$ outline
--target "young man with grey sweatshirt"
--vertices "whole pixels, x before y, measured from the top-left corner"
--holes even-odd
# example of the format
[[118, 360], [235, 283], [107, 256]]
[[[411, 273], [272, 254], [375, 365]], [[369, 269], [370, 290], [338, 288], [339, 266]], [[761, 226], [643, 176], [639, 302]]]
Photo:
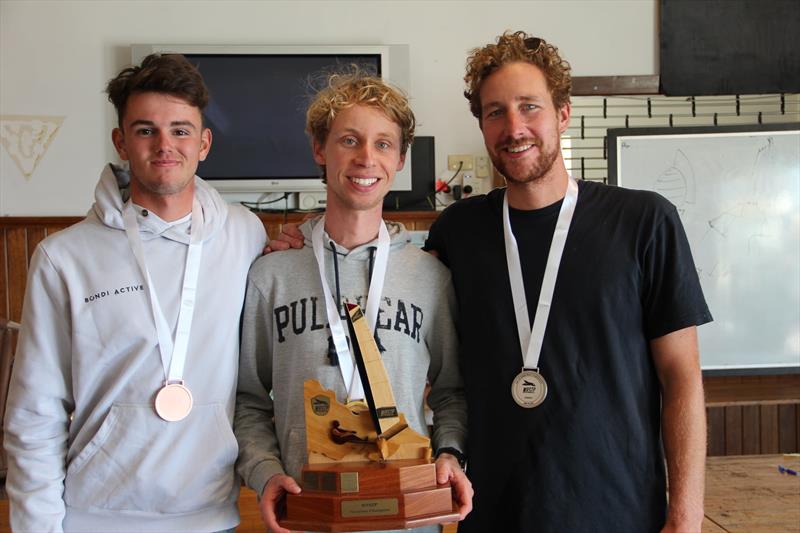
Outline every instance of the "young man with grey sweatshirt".
[[434, 413], [432, 440], [439, 483], [452, 482], [463, 518], [471, 509], [472, 489], [457, 460], [465, 452], [466, 407], [457, 358], [458, 347], [453, 315], [456, 304], [448, 270], [433, 257], [412, 246], [403, 225], [382, 220], [382, 204], [397, 171], [401, 169], [414, 132], [414, 116], [404, 95], [378, 78], [355, 75], [334, 75], [307, 110], [307, 125], [315, 160], [323, 170], [328, 189], [325, 216], [301, 225], [305, 243], [302, 248], [260, 258], [249, 273], [243, 324], [235, 430], [240, 449], [238, 470], [249, 486], [261, 495], [261, 514], [270, 531], [289, 533], [277, 523], [275, 505], [286, 492], [300, 493], [296, 480], [306, 459], [303, 390], [303, 380], [314, 379], [335, 392], [340, 402], [357, 395], [357, 387], [342, 360], [344, 339], [337, 338], [336, 314], [343, 320], [342, 299], [360, 304], [373, 328], [399, 409], [416, 432], [428, 434], [423, 412], [425, 385], [430, 382], [428, 402]]

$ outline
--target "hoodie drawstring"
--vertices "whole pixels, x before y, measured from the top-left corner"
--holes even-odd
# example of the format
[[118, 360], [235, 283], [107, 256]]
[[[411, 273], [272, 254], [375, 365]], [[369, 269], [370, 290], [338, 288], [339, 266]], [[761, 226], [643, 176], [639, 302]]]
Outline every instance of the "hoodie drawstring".
[[336, 307], [339, 312], [341, 317], [342, 311], [341, 307], [342, 305], [340, 289], [340, 281], [338, 265], [338, 255], [336, 251], [335, 244], [333, 241], [329, 241], [330, 248], [333, 256], [333, 261], [335, 274], [336, 294]]
[[377, 248], [375, 247], [370, 247], [369, 250], [369, 263], [368, 276], [368, 280], [372, 280], [373, 269], [374, 263], [374, 258]]
[[[336, 290], [336, 305], [337, 309], [340, 313], [340, 317], [342, 314], [342, 304], [340, 288], [340, 281], [338, 263], [338, 255], [333, 241], [329, 241], [330, 248], [333, 256]], [[372, 279], [374, 264], [374, 258], [376, 251], [376, 247], [369, 247], [368, 282]]]

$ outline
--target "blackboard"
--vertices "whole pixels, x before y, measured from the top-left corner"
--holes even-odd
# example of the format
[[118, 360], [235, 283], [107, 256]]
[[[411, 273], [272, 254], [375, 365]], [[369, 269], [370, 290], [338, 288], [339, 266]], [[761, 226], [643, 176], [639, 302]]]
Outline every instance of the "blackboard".
[[608, 129], [610, 183], [624, 187], [657, 191], [674, 203], [684, 224], [705, 296], [715, 321], [698, 329], [703, 369], [728, 373], [754, 373], [800, 371], [800, 123], [764, 126], [692, 127], [620, 129]]
[[660, 82], [662, 94], [673, 96], [690, 96], [695, 95], [787, 93], [800, 91], [800, 3], [796, 0], [660, 0]]

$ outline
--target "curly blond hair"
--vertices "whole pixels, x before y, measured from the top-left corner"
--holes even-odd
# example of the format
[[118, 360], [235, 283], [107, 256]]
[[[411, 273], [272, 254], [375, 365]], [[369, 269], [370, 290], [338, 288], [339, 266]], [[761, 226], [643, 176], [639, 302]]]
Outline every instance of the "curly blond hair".
[[339, 112], [356, 105], [362, 105], [376, 108], [385, 114], [389, 119], [401, 128], [401, 155], [405, 155], [409, 147], [413, 141], [416, 121], [406, 96], [401, 90], [390, 85], [379, 77], [362, 73], [358, 68], [352, 67], [349, 72], [328, 75], [326, 86], [317, 93], [307, 110], [305, 132], [320, 146], [325, 144], [333, 122]]
[[513, 62], [527, 62], [539, 67], [544, 74], [555, 108], [559, 109], [570, 102], [571, 85], [570, 64], [559, 56], [557, 47], [548, 43], [543, 39], [531, 36], [522, 31], [511, 32], [507, 31], [497, 38], [497, 44], [491, 44], [472, 50], [467, 60], [465, 80], [467, 86], [464, 95], [469, 102], [472, 114], [481, 121], [480, 88], [487, 77], [504, 65]]

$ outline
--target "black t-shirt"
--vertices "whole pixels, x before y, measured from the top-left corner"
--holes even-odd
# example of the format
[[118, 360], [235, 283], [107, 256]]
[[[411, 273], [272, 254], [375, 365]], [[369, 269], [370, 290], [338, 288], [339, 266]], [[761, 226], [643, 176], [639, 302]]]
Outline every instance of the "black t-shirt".
[[[531, 410], [518, 407], [511, 395], [511, 382], [523, 367], [504, 250], [502, 223], [503, 190], [461, 201], [446, 209], [432, 227], [426, 248], [435, 249], [451, 270], [459, 306], [460, 359], [469, 408], [468, 473], [475, 487], [474, 510], [459, 527], [460, 533], [495, 531], [577, 532], [586, 531], [643, 532], [660, 530], [666, 515], [665, 471], [660, 438], [660, 391], [648, 341], [679, 329], [711, 321], [685, 234], [674, 206], [657, 194], [580, 181], [580, 194], [560, 265], [539, 366], [550, 390], [544, 404]], [[534, 317], [546, 259], [560, 207], [561, 202], [531, 212], [511, 210], [510, 217], [520, 254], [530, 318]]]

